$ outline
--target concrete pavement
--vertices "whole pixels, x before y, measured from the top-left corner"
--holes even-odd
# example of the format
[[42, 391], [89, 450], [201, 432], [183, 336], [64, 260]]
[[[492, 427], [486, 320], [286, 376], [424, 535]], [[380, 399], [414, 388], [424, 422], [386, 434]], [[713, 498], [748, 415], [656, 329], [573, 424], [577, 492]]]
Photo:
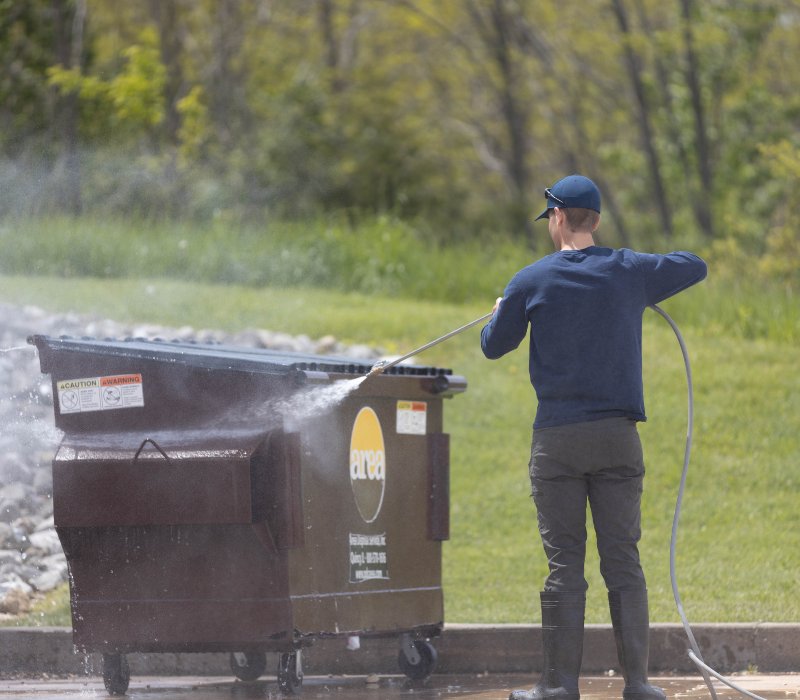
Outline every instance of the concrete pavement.
[[[436, 672], [441, 674], [476, 673], [534, 673], [540, 669], [542, 657], [539, 625], [484, 625], [446, 624], [442, 637], [433, 640], [439, 656]], [[695, 624], [693, 630], [706, 662], [721, 673], [734, 673], [757, 669], [761, 673], [800, 673], [800, 624], [780, 623], [756, 624]], [[97, 657], [74, 653], [70, 628], [0, 628], [0, 678], [18, 673], [34, 675], [48, 674], [59, 675], [85, 673], [87, 667], [100, 668]], [[303, 653], [303, 664], [307, 674], [365, 675], [397, 673], [398, 640], [393, 638], [362, 639], [360, 651], [348, 651], [343, 638], [319, 639]], [[228, 654], [166, 654], [130, 654], [128, 658], [133, 676], [164, 675], [230, 676]], [[696, 669], [686, 654], [689, 645], [680, 624], [654, 624], [651, 628], [650, 666], [653, 673], [696, 674]], [[586, 625], [583, 673], [602, 674], [618, 667], [611, 625]], [[269, 655], [268, 669], [277, 668], [277, 655]]]
[[[505, 700], [512, 688], [530, 688], [538, 679], [528, 675], [483, 674], [435, 675], [423, 685], [411, 686], [404, 678], [396, 676], [364, 676], [307, 677], [300, 691], [299, 698], [335, 698], [339, 700], [388, 700], [404, 698], [415, 700], [438, 700], [444, 696], [477, 700]], [[257, 698], [281, 698], [275, 680], [269, 678], [252, 683], [236, 682], [226, 678], [188, 676], [176, 677], [133, 677], [126, 700], [247, 700]], [[0, 681], [0, 698], [13, 698], [17, 700], [70, 700], [76, 698], [108, 698], [101, 680], [87, 676], [60, 679], [48, 679]], [[800, 697], [800, 676], [759, 674], [737, 677], [737, 684], [767, 700], [793, 700]], [[710, 697], [706, 687], [697, 677], [660, 677], [651, 680], [665, 690], [668, 697], [684, 700], [703, 700]], [[618, 677], [594, 676], [580, 679], [581, 700], [619, 700], [624, 682]], [[718, 700], [739, 700], [743, 696], [724, 686], [716, 686]]]

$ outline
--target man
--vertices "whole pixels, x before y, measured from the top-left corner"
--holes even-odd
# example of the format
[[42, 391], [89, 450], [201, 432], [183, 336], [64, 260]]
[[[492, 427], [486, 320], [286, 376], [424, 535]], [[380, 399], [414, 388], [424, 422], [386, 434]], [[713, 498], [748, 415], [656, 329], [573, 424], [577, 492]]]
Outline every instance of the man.
[[548, 206], [537, 219], [547, 218], [549, 233], [557, 251], [524, 268], [512, 278], [481, 335], [482, 350], [488, 359], [497, 359], [520, 345], [530, 325], [530, 378], [537, 395], [538, 407], [533, 427], [530, 474], [539, 530], [550, 568], [541, 599], [544, 664], [541, 681], [530, 691], [512, 691], [510, 700], [579, 700], [578, 680], [582, 655], [586, 583], [584, 572], [586, 534], [585, 513], [588, 500], [597, 537], [601, 573], [606, 584], [617, 649], [625, 680], [624, 700], [663, 700], [665, 694], [648, 683], [649, 620], [646, 584], [639, 560], [640, 508], [644, 466], [636, 422], [646, 420], [643, 397], [641, 339], [644, 308], [657, 303], [704, 279], [707, 271], [704, 261], [687, 251], [658, 255], [595, 246], [594, 234], [599, 225], [601, 198], [595, 183], [580, 175], [570, 175], [544, 191]]

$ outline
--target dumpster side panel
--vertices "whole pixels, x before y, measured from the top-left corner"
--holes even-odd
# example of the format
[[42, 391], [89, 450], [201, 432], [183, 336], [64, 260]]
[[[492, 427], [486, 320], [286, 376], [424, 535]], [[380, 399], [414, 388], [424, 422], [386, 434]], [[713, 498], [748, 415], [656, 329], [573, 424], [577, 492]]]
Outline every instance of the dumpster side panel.
[[169, 526], [57, 528], [70, 568], [75, 645], [88, 650], [188, 650], [206, 642], [218, 649], [234, 650], [274, 642], [276, 637], [290, 640], [293, 623], [288, 596], [285, 554], [271, 550], [251, 525], [218, 525], [210, 526]]
[[434, 433], [428, 436], [429, 454], [428, 470], [429, 484], [428, 535], [430, 539], [441, 541], [449, 539], [449, 503], [450, 485], [449, 480], [450, 446], [449, 435], [444, 433]]
[[127, 461], [68, 461], [57, 459], [53, 463], [54, 522], [58, 526], [75, 527], [152, 524], [157, 525], [203, 523], [249, 523], [251, 519], [249, 460], [190, 460], [169, 464], [165, 460], [143, 459], [134, 465]]
[[[358, 396], [347, 400], [334, 415], [315, 421], [315, 439], [306, 441], [303, 451], [303, 485], [306, 540], [304, 549], [293, 552], [290, 561], [290, 586], [297, 628], [304, 634], [356, 633], [367, 634], [394, 633], [421, 628], [436, 628], [444, 619], [441, 573], [441, 540], [446, 535], [447, 505], [446, 500], [447, 436], [442, 434], [442, 399], [429, 396], [420, 402], [417, 380], [405, 379], [414, 384], [416, 399]], [[375, 456], [382, 440], [385, 461], [384, 488], [377, 514], [357, 504], [362, 483], [369, 481], [370, 465], [375, 465], [374, 481], [379, 481], [381, 458]], [[381, 431], [372, 426], [369, 440], [358, 439], [359, 416], [364, 409], [373, 412]], [[359, 456], [366, 461], [361, 477], [357, 478]]]
[[266, 522], [275, 546], [281, 550], [302, 547], [304, 543], [303, 508], [301, 469], [301, 442], [299, 433], [286, 433], [282, 431], [272, 431], [254, 454], [251, 461], [252, 507], [253, 521]]

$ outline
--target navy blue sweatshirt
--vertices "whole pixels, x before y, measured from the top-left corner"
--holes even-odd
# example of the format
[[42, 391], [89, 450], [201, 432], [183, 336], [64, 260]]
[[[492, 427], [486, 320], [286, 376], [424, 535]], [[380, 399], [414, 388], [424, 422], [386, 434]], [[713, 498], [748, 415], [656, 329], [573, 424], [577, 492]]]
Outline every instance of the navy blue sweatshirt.
[[538, 400], [534, 429], [621, 416], [640, 421], [646, 420], [642, 378], [642, 316], [646, 307], [659, 302], [704, 279], [707, 273], [706, 263], [694, 254], [682, 251], [661, 255], [592, 246], [582, 250], [565, 250], [548, 255], [518, 272], [508, 284], [498, 310], [481, 332], [481, 345], [486, 358], [495, 359], [518, 347], [531, 326], [529, 376]]

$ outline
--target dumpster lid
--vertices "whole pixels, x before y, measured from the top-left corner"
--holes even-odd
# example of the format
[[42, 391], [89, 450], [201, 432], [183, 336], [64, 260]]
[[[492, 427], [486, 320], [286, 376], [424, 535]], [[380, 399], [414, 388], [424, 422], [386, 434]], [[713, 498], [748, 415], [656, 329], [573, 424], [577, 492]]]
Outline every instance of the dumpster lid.
[[[123, 340], [62, 337], [56, 338], [43, 335], [32, 335], [27, 341], [38, 348], [42, 373], [51, 373], [53, 357], [60, 352], [75, 352], [186, 364], [212, 369], [232, 369], [285, 376], [299, 372], [318, 372], [366, 375], [373, 366], [372, 362], [337, 356], [326, 356], [219, 344], [157, 339], [127, 338]], [[388, 369], [383, 373], [393, 375], [406, 375], [426, 377], [452, 374], [452, 370], [428, 366], [400, 364]]]

